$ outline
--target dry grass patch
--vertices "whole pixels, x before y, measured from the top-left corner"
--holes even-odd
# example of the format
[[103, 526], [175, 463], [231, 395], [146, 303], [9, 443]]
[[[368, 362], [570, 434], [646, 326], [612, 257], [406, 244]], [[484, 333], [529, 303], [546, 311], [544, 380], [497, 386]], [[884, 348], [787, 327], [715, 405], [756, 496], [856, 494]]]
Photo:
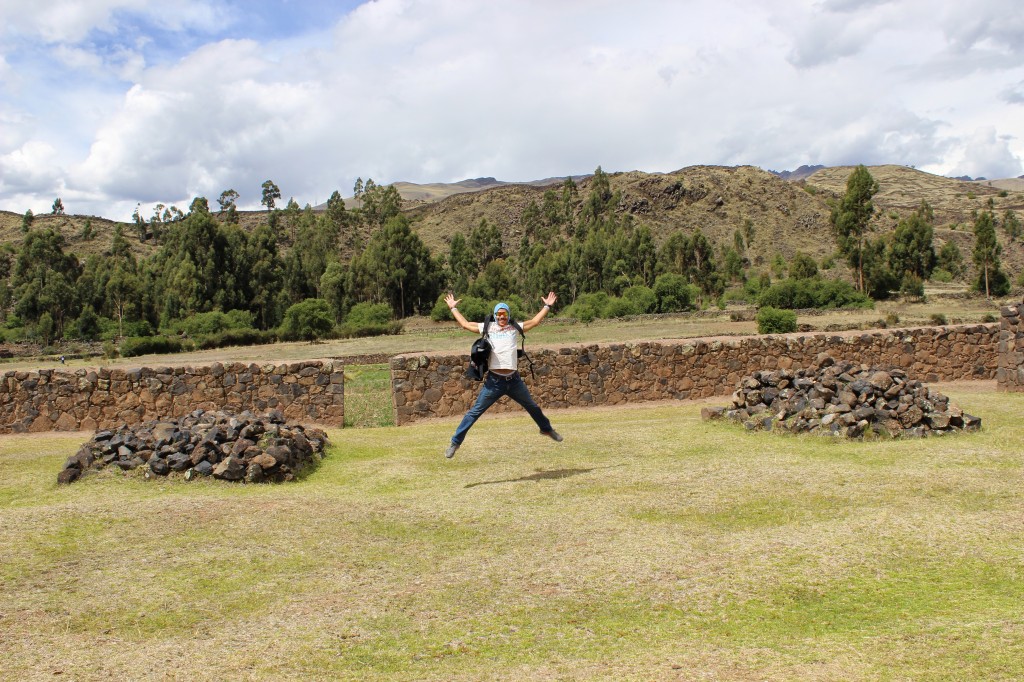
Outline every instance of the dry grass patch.
[[294, 485], [260, 486], [150, 482], [105, 475], [57, 489], [53, 477], [82, 437], [0, 438], [0, 670], [10, 679], [104, 679], [536, 679], [1011, 679], [1023, 676], [1024, 506], [1019, 498], [1024, 440], [1016, 426], [1024, 396], [995, 394], [989, 384], [939, 389], [986, 422], [984, 432], [952, 438], [864, 443], [750, 433], [728, 424], [701, 422], [695, 403], [615, 410], [574, 410], [551, 414], [566, 439], [561, 445], [542, 437], [525, 415], [486, 415], [451, 462], [441, 456], [455, 419], [408, 427], [332, 431], [329, 455], [315, 473]]

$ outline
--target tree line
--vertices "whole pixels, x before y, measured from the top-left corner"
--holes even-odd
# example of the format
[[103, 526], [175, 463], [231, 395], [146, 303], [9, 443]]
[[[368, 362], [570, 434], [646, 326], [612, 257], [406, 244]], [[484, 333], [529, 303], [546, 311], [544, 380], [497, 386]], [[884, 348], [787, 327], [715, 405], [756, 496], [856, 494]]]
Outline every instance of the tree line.
[[[233, 312], [246, 325], [261, 331], [290, 330], [291, 335], [327, 334], [353, 316], [383, 330], [382, 316], [397, 320], [416, 314], [445, 315], [438, 302], [445, 290], [481, 300], [514, 299], [523, 315], [533, 311], [537, 291], [557, 290], [581, 318], [650, 312], [674, 312], [721, 301], [727, 291], [777, 307], [801, 307], [797, 302], [841, 306], [900, 293], [921, 295], [924, 281], [935, 276], [961, 277], [966, 270], [962, 255], [951, 241], [936, 254], [933, 244], [933, 212], [925, 202], [889, 235], [872, 235], [873, 197], [879, 186], [863, 165], [850, 175], [845, 195], [833, 203], [830, 219], [838, 251], [855, 274], [852, 286], [824, 279], [814, 258], [799, 252], [787, 262], [777, 255], [769, 272], [754, 272], [746, 255], [757, 228], [748, 220], [729, 243], [714, 245], [700, 229], [673, 232], [658, 246], [649, 228], [618, 209], [622, 198], [600, 166], [595, 171], [585, 197], [571, 177], [527, 205], [521, 216], [521, 240], [513, 252], [498, 226], [484, 218], [466, 234], [453, 234], [447, 252], [431, 253], [403, 213], [396, 188], [358, 180], [353, 192], [360, 206], [349, 209], [336, 190], [320, 212], [291, 201], [279, 209], [280, 189], [269, 179], [261, 188], [267, 219], [249, 233], [239, 226], [236, 190], [222, 192], [215, 212], [203, 196], [193, 200], [187, 212], [158, 204], [151, 219], [133, 215], [134, 238], [159, 245], [149, 258], [136, 258], [121, 224], [116, 227], [109, 250], [80, 259], [69, 251], [63, 234], [51, 228], [35, 228], [29, 211], [25, 216], [21, 246], [0, 250], [0, 310], [7, 336], [31, 336], [43, 341], [139, 336], [183, 328], [180, 322], [198, 315]], [[977, 288], [987, 295], [1003, 295], [1010, 285], [1001, 264], [992, 206], [976, 215], [973, 259], [978, 271]], [[1021, 229], [1011, 211], [1001, 221], [1008, 234]], [[57, 198], [53, 211], [63, 213], [63, 203]]]

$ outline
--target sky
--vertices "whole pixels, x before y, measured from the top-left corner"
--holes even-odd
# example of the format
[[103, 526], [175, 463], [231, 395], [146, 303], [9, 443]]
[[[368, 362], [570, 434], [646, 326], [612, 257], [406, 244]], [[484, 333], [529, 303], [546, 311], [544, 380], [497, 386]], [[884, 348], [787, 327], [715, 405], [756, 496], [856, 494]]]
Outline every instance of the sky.
[[236, 190], [239, 209], [259, 209], [263, 182], [269, 179], [300, 205], [324, 203], [334, 191], [350, 197], [355, 181], [431, 183], [491, 176], [511, 183], [603, 171], [669, 172], [693, 165], [753, 165], [780, 172], [804, 165], [902, 164], [940, 175], [1003, 178], [1024, 174], [1024, 4], [1017, 0], [627, 0], [120, 0], [0, 0], [0, 210], [48, 214], [59, 196], [67, 212], [127, 221], [136, 209], [147, 219], [158, 202], [187, 210], [194, 197], [204, 196], [213, 208], [224, 190]]

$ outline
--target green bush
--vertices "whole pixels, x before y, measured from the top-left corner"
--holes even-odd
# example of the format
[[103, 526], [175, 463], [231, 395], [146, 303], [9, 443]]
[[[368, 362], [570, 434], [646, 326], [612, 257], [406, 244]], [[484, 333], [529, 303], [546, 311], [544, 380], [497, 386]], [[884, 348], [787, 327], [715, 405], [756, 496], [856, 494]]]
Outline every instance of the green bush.
[[843, 281], [818, 278], [800, 280], [788, 279], [780, 281], [761, 292], [758, 300], [759, 306], [784, 309], [823, 308], [827, 309], [848, 307], [855, 308], [873, 308], [873, 302], [867, 295], [856, 291], [850, 283]]
[[913, 273], [908, 272], [904, 276], [901, 282], [900, 289], [900, 294], [904, 296], [915, 297], [924, 297], [924, 282], [920, 277]]
[[89, 341], [94, 341], [100, 338], [102, 332], [102, 328], [99, 317], [95, 312], [92, 306], [86, 305], [74, 324], [72, 329], [68, 331], [75, 336], [73, 337]]
[[581, 323], [588, 324], [599, 317], [598, 312], [592, 305], [586, 304], [574, 304], [571, 308], [570, 316], [575, 318]]
[[431, 310], [429, 317], [435, 322], [450, 321], [454, 319], [442, 294], [437, 300]]
[[222, 332], [201, 337], [195, 340], [195, 347], [199, 349], [211, 349], [232, 346], [246, 346], [270, 344], [277, 341], [277, 334], [272, 330], [264, 331], [248, 328], [250, 329], [229, 329]]
[[394, 313], [388, 304], [380, 303], [376, 304], [372, 303], [364, 302], [357, 304], [352, 307], [344, 319], [345, 323], [355, 326], [378, 325], [383, 325], [391, 321]]
[[747, 301], [756, 301], [759, 297], [761, 293], [771, 287], [772, 283], [770, 275], [765, 272], [751, 276], [743, 285], [743, 290]]
[[657, 296], [652, 288], [644, 286], [632, 286], [625, 289], [622, 294], [622, 297], [631, 301], [635, 304], [638, 314], [644, 314], [656, 312], [658, 303]]
[[233, 310], [226, 313], [215, 311], [194, 314], [182, 320], [176, 320], [169, 324], [165, 330], [169, 333], [184, 334], [195, 337], [217, 334], [232, 329], [252, 329], [254, 320], [252, 313], [241, 310]]
[[604, 318], [619, 318], [642, 314], [641, 307], [633, 300], [623, 297], [611, 297], [608, 301], [602, 313]]
[[818, 267], [816, 261], [810, 256], [802, 252], [798, 251], [789, 265], [788, 271], [791, 278], [796, 279], [809, 279], [815, 277], [818, 273]]
[[943, 326], [947, 325], [947, 319], [945, 315], [940, 313], [935, 313], [930, 316], [930, 320], [933, 325], [938, 325]]
[[595, 319], [605, 317], [605, 310], [610, 299], [609, 295], [604, 292], [594, 292], [581, 295], [569, 306], [565, 309], [564, 314], [569, 317], [577, 319], [581, 322], [588, 323]]
[[657, 277], [653, 288], [657, 299], [657, 308], [659, 312], [665, 313], [680, 312], [693, 309], [694, 303], [693, 287], [689, 285], [685, 277], [681, 275], [669, 273], [665, 273]]
[[146, 337], [154, 335], [154, 330], [148, 321], [144, 320], [125, 320], [119, 329], [118, 321], [104, 317], [99, 317], [99, 324], [101, 328], [100, 339], [113, 341], [118, 339], [122, 329], [124, 338], [133, 337]]
[[307, 299], [289, 307], [285, 313], [284, 319], [279, 329], [279, 334], [282, 338], [290, 340], [313, 340], [327, 336], [334, 328], [333, 315], [327, 301], [323, 299]]
[[[1010, 281], [1007, 275], [1000, 267], [988, 273], [988, 293], [992, 296], [1004, 296], [1010, 293], [1011, 287]], [[985, 275], [984, 271], [979, 271], [974, 287], [975, 290], [983, 294], [986, 292], [985, 283]]]
[[123, 338], [118, 350], [122, 357], [133, 357], [150, 354], [169, 354], [178, 353], [188, 350], [192, 350], [191, 344], [186, 344], [180, 339], [176, 337], [158, 336], [133, 337]]
[[930, 281], [938, 283], [949, 283], [953, 281], [953, 275], [948, 270], [937, 268], [932, 271], [930, 278]]
[[759, 334], [790, 333], [796, 331], [797, 325], [797, 315], [791, 310], [778, 309], [770, 307], [761, 307], [758, 312], [756, 319]]

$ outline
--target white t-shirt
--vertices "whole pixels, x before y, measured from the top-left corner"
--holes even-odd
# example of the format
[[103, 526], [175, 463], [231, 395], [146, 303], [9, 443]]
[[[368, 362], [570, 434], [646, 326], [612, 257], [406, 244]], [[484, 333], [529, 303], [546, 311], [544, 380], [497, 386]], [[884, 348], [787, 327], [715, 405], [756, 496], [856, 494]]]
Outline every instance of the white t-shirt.
[[[501, 328], [496, 322], [492, 322], [489, 327], [487, 335], [492, 347], [489, 363], [489, 370], [518, 370], [518, 363], [517, 345], [519, 332], [514, 326], [510, 325]], [[484, 323], [478, 323], [479, 334], [483, 333]]]

